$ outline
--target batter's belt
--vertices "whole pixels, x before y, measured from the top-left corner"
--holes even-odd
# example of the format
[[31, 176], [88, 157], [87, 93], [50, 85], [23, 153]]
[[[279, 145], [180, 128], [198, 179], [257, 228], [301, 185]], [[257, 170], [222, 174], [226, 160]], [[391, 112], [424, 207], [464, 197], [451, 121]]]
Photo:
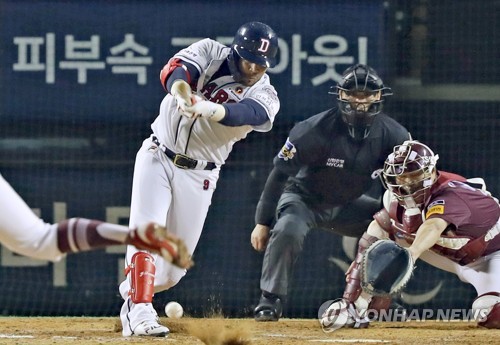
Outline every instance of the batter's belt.
[[156, 144], [165, 154], [168, 158], [172, 160], [173, 164], [177, 167], [182, 169], [205, 170], [212, 170], [216, 168], [216, 164], [212, 162], [208, 162], [191, 158], [183, 154], [177, 153], [174, 152], [164, 145], [165, 144], [160, 143], [157, 137], [153, 135], [151, 138], [152, 142]]

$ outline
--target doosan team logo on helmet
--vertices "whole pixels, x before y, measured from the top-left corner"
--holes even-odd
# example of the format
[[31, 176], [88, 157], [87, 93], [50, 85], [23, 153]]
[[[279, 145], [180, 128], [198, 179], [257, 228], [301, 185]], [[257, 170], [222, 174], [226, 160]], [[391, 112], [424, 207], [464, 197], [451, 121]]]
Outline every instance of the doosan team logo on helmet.
[[241, 26], [238, 30], [234, 38], [231, 46], [232, 50], [238, 54], [238, 56], [253, 63], [270, 68], [276, 66], [276, 57], [278, 50], [278, 37], [272, 28], [265, 24], [260, 22], [250, 22]]

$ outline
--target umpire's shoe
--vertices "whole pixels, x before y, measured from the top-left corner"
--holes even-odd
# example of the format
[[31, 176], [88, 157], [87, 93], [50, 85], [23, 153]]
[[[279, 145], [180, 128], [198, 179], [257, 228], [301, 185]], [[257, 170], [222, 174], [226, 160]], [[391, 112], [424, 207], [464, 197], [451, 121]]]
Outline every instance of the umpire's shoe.
[[255, 320], [259, 322], [272, 321], [278, 321], [282, 314], [282, 301], [278, 296], [270, 294], [264, 294], [264, 292], [260, 298], [259, 303], [254, 311], [254, 316]]

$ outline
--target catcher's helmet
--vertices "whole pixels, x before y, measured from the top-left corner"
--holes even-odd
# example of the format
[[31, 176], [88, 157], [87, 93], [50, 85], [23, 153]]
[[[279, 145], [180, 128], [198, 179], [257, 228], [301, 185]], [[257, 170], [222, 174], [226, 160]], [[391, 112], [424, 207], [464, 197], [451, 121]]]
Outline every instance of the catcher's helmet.
[[238, 56], [258, 65], [266, 67], [274, 67], [276, 63], [276, 57], [278, 49], [278, 37], [272, 28], [265, 24], [260, 22], [250, 22], [241, 26], [234, 37], [231, 47], [232, 49]]
[[401, 145], [395, 146], [393, 151], [386, 159], [382, 173], [382, 179], [385, 187], [395, 195], [401, 205], [406, 208], [423, 207], [430, 194], [430, 189], [436, 180], [436, 164], [439, 157], [427, 146], [417, 141], [410, 140], [405, 142]]
[[348, 125], [349, 133], [355, 140], [361, 140], [367, 137], [375, 116], [381, 112], [385, 96], [393, 95], [391, 89], [385, 86], [382, 80], [374, 69], [364, 64], [356, 64], [345, 70], [342, 76], [342, 79], [336, 86], [332, 87], [329, 93], [337, 96], [337, 99], [344, 122]]

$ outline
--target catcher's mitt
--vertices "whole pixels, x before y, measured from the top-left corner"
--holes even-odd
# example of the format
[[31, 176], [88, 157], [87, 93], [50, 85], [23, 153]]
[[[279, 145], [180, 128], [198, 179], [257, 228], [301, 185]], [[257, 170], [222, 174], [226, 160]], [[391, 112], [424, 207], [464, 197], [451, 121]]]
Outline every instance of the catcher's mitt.
[[364, 255], [362, 263], [362, 276], [361, 283], [363, 290], [371, 295], [389, 295], [400, 292], [410, 279], [414, 268], [414, 261], [409, 251], [391, 240], [379, 240], [368, 247]]

